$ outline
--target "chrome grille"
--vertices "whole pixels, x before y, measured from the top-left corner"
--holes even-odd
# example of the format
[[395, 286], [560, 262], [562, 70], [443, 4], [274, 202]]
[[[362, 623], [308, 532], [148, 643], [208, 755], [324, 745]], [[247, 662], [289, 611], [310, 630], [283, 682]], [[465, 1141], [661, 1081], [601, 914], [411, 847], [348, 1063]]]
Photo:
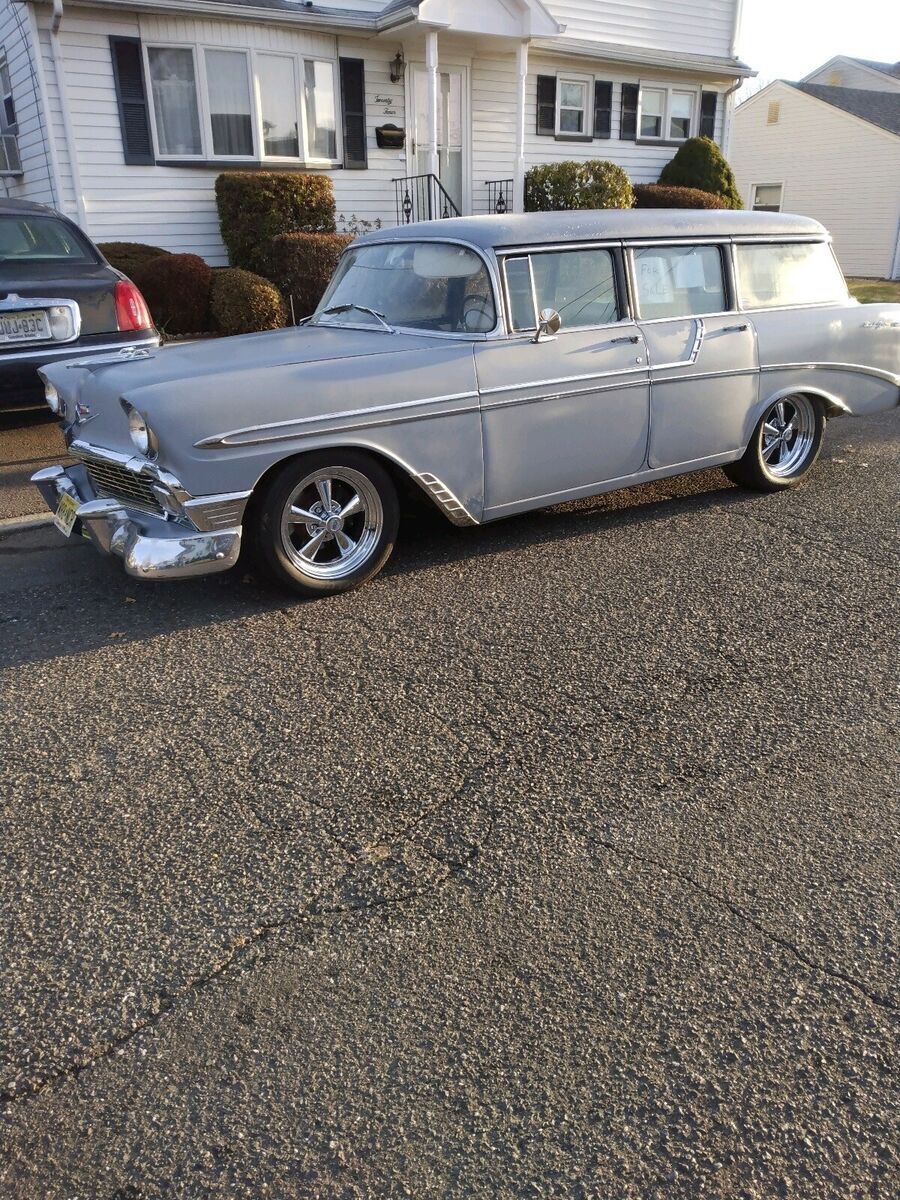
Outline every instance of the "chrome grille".
[[91, 481], [98, 495], [110, 497], [122, 501], [125, 505], [140, 508], [153, 513], [165, 515], [152, 489], [152, 480], [129, 470], [123, 465], [110, 461], [96, 459], [91, 457], [79, 456], [86, 468]]

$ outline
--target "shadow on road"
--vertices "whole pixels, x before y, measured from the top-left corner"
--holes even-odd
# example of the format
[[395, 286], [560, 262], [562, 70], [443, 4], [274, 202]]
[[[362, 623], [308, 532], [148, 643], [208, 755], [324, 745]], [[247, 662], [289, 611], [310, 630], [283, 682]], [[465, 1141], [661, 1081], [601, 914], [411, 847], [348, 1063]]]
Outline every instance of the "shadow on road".
[[[267, 612], [310, 606], [365, 604], [365, 593], [308, 601], [269, 587], [239, 566], [230, 572], [177, 583], [151, 583], [125, 577], [117, 560], [103, 557], [81, 541], [65, 542], [52, 528], [44, 528], [0, 538], [0, 668], [85, 653], [111, 644], [138, 641], [175, 631], [253, 618]], [[395, 555], [373, 588], [391, 587], [391, 579], [477, 557], [495, 559], [510, 551], [658, 521], [672, 515], [754, 502], [754, 497], [726, 483], [721, 473], [714, 469], [542, 510], [481, 527], [461, 529], [449, 525], [436, 513], [406, 519]]]

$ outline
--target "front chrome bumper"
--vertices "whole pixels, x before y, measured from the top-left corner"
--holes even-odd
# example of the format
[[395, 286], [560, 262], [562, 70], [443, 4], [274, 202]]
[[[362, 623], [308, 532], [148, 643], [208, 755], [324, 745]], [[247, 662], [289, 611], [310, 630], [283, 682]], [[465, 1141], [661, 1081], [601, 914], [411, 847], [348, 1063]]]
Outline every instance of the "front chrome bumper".
[[227, 570], [237, 562], [241, 543], [241, 526], [202, 531], [185, 524], [131, 508], [119, 499], [98, 496], [84, 466], [77, 465], [69, 467], [51, 466], [38, 471], [31, 477], [51, 511], [56, 512], [62, 494], [68, 493], [78, 504], [74, 533], [81, 531], [101, 552], [120, 556], [127, 574], [144, 579], [178, 579]]

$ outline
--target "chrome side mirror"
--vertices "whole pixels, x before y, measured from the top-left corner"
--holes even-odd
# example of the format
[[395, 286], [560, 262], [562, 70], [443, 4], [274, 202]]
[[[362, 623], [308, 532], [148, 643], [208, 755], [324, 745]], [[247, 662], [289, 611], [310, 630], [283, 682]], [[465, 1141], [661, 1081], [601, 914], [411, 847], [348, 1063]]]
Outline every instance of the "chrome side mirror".
[[538, 329], [533, 341], [537, 343], [553, 340], [561, 327], [561, 319], [559, 314], [555, 309], [547, 308], [540, 311], [538, 319]]

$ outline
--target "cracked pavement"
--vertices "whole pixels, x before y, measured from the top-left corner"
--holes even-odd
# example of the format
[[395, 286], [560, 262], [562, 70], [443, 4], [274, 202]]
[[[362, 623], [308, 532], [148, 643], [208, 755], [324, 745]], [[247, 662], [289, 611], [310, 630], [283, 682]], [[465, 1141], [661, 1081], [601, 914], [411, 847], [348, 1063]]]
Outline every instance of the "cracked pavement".
[[417, 519], [406, 524], [396, 559], [372, 586], [348, 596], [301, 604], [236, 574], [165, 587], [125, 579], [115, 564], [45, 528], [0, 538], [0, 1195], [11, 1200], [192, 1200], [210, 1197], [571, 1197], [633, 1200], [893, 1197], [897, 1178], [898, 911], [897, 733], [898, 415], [829, 424], [820, 466], [801, 490], [768, 498], [737, 491], [717, 471], [697, 474], [468, 531]]

